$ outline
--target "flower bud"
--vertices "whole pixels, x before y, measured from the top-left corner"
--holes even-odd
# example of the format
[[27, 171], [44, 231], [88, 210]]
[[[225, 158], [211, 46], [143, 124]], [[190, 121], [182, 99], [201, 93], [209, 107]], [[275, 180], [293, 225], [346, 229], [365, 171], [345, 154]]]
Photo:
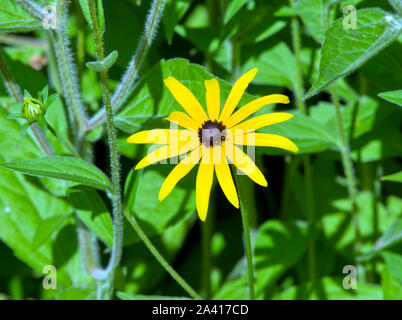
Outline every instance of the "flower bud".
[[24, 97], [24, 101], [22, 105], [22, 113], [27, 120], [30, 121], [35, 121], [45, 113], [45, 109], [41, 102], [34, 98], [28, 97]]

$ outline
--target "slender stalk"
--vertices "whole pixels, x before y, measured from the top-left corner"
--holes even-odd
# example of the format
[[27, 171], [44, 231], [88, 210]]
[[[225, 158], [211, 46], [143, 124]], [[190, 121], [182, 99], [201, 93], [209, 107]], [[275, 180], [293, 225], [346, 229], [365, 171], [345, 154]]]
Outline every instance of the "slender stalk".
[[201, 236], [202, 258], [202, 272], [201, 283], [202, 293], [206, 299], [209, 299], [211, 295], [211, 257], [212, 259], [211, 250], [211, 243], [212, 223], [213, 215], [210, 214], [213, 212], [209, 212], [209, 216], [206, 222], [200, 222], [201, 230]]
[[240, 204], [240, 209], [242, 217], [242, 221], [244, 233], [246, 254], [247, 262], [248, 278], [249, 292], [249, 296], [250, 300], [255, 300], [255, 287], [254, 283], [255, 281], [253, 259], [253, 252], [252, 248], [250, 230], [249, 223], [249, 219], [247, 207], [247, 192], [246, 187], [244, 184], [244, 177], [238, 175], [234, 172], [235, 179], [239, 196]]
[[199, 300], [203, 298], [182, 278], [171, 266], [160, 253], [152, 243], [141, 228], [136, 220], [134, 215], [129, 215], [126, 211], [126, 216], [129, 222], [148, 249], [161, 265], [178, 284], [193, 298]]
[[[114, 276], [121, 259], [123, 248], [123, 215], [122, 200], [120, 182], [120, 164], [119, 153], [117, 143], [117, 136], [114, 121], [108, 82], [107, 70], [102, 70], [100, 74], [103, 99], [106, 111], [107, 130], [109, 142], [111, 164], [112, 184], [112, 191], [114, 226], [113, 244], [111, 256], [108, 269], [109, 269], [107, 282], [108, 286], [108, 294], [109, 298], [113, 296], [114, 280]], [[105, 57], [102, 36], [99, 26], [98, 17], [95, 5], [95, 0], [88, 0], [93, 29], [97, 57], [98, 61], [102, 61]]]
[[[304, 91], [303, 74], [301, 60], [301, 51], [300, 28], [298, 18], [295, 16], [291, 18], [292, 38], [293, 47], [296, 63], [296, 81], [294, 90], [297, 108], [301, 114], [306, 115], [307, 113], [306, 106], [303, 100]], [[310, 157], [307, 154], [303, 159], [304, 176], [306, 185], [306, 199], [307, 217], [310, 227], [315, 227], [314, 197], [313, 192], [313, 181], [312, 177]], [[308, 247], [309, 280], [314, 282], [316, 272], [315, 251], [314, 240], [310, 240]], [[291, 7], [295, 8], [295, 1], [293, 0], [289, 1]]]
[[345, 174], [347, 181], [347, 185], [349, 196], [352, 206], [352, 217], [355, 233], [356, 239], [354, 244], [354, 248], [355, 256], [359, 255], [360, 249], [360, 244], [361, 240], [360, 234], [360, 230], [358, 218], [358, 209], [356, 200], [357, 196], [356, 178], [354, 172], [353, 163], [350, 154], [349, 142], [345, 136], [344, 127], [340, 104], [339, 99], [337, 93], [336, 84], [331, 85], [331, 93], [333, 102], [335, 109], [339, 140], [339, 146], [342, 158], [342, 162]]
[[46, 123], [48, 129], [53, 135], [61, 143], [69, 150], [71, 154], [77, 157], [81, 158], [81, 157], [70, 143], [61, 137], [51, 125], [47, 122]]
[[[12, 97], [18, 102], [23, 103], [23, 97], [20, 89], [18, 85], [16, 84], [3, 59], [3, 52], [0, 46], [0, 71], [4, 79], [5, 84], [11, 97]], [[53, 155], [54, 153], [53, 149], [40, 129], [35, 123], [30, 126], [30, 127], [41, 150], [47, 155]]]
[[[127, 71], [123, 76], [120, 84], [114, 93], [111, 101], [114, 112], [118, 111], [122, 106], [131, 92], [139, 70], [145, 58], [155, 36], [166, 0], [153, 0], [150, 10], [146, 19], [145, 29], [140, 41], [136, 52], [129, 64]], [[102, 109], [88, 121], [86, 128], [87, 132], [91, 130], [96, 126], [104, 122], [106, 115], [106, 111]]]

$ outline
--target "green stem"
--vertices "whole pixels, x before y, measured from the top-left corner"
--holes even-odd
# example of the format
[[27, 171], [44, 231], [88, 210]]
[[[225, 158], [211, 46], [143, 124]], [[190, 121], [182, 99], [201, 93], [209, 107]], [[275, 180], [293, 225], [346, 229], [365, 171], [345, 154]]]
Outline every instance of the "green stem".
[[57, 61], [64, 94], [69, 109], [70, 121], [74, 134], [76, 147], [80, 150], [82, 148], [81, 141], [84, 137], [86, 121], [86, 115], [84, 106], [81, 99], [79, 84], [77, 77], [77, 70], [73, 60], [72, 55], [68, 46], [68, 40], [65, 29], [67, 20], [67, 9], [62, 0], [57, 1], [58, 22], [57, 29], [49, 31], [56, 56]]
[[255, 277], [254, 275], [253, 254], [250, 231], [249, 223], [249, 219], [247, 207], [247, 188], [245, 184], [244, 184], [246, 177], [238, 175], [234, 172], [235, 179], [239, 196], [240, 204], [240, 209], [242, 217], [242, 221], [244, 233], [246, 254], [247, 262], [248, 275], [249, 295], [250, 300], [255, 300], [255, 287], [254, 282]]
[[355, 179], [353, 164], [350, 153], [349, 142], [346, 137], [345, 134], [343, 121], [339, 99], [337, 93], [336, 84], [331, 85], [331, 92], [333, 103], [335, 108], [337, 125], [339, 138], [339, 146], [341, 153], [342, 158], [342, 162], [345, 174], [347, 181], [347, 185], [349, 197], [352, 205], [352, 219], [354, 227], [356, 239], [354, 245], [355, 258], [359, 254], [360, 250], [360, 230], [358, 218], [358, 209], [356, 200], [357, 196], [356, 177]]
[[210, 299], [211, 293], [211, 244], [212, 222], [213, 216], [210, 211], [207, 221], [203, 222], [200, 221], [201, 231], [201, 235], [202, 259], [202, 272], [201, 283], [202, 293], [206, 299]]
[[[299, 112], [305, 116], [307, 113], [306, 105], [303, 100], [304, 90], [302, 65], [301, 60], [301, 51], [300, 28], [298, 18], [294, 15], [291, 19], [292, 35], [293, 48], [296, 62], [296, 81], [294, 89], [297, 107]], [[314, 196], [313, 193], [313, 183], [310, 157], [306, 155], [303, 160], [303, 165], [306, 188], [307, 217], [310, 227], [315, 228]], [[314, 240], [310, 240], [308, 247], [309, 277], [310, 281], [314, 281], [316, 274], [315, 248], [314, 244]], [[291, 0], [289, 1], [291, 8], [295, 7], [295, 0]]]
[[[3, 52], [0, 46], [0, 71], [4, 79], [5, 85], [9, 92], [10, 96], [12, 96], [17, 102], [22, 103], [23, 101], [23, 97], [20, 90], [19, 86], [15, 82], [3, 58]], [[40, 129], [36, 124], [32, 124], [30, 127], [40, 148], [45, 154], [49, 156], [55, 154], [51, 146], [44, 135]]]
[[[109, 298], [112, 298], [114, 287], [114, 276], [121, 259], [123, 248], [123, 214], [122, 199], [120, 183], [120, 163], [119, 152], [117, 142], [117, 135], [115, 127], [108, 82], [107, 70], [102, 70], [100, 74], [103, 99], [106, 111], [107, 130], [109, 141], [112, 181], [112, 191], [114, 226], [113, 244], [111, 256], [108, 268], [109, 272], [107, 281], [108, 293]], [[95, 4], [95, 0], [88, 0], [92, 23], [97, 57], [98, 61], [102, 61], [105, 57], [102, 35], [99, 25]]]
[[61, 143], [69, 150], [71, 154], [79, 158], [81, 158], [81, 157], [71, 144], [61, 137], [60, 136], [51, 125], [47, 122], [46, 123], [48, 129], [59, 141]]
[[193, 298], [199, 300], [203, 298], [182, 278], [171, 266], [160, 253], [152, 243], [139, 225], [134, 215], [130, 215], [126, 211], [126, 217], [129, 222], [132, 226], [142, 241], [151, 253], [158, 261], [161, 265], [178, 284]]
[[[120, 84], [114, 93], [111, 102], [115, 113], [117, 111], [122, 107], [132, 90], [139, 70], [145, 58], [155, 36], [166, 0], [154, 0], [152, 3], [151, 8], [146, 20], [145, 29], [136, 52], [129, 64], [128, 68], [122, 79]], [[86, 127], [86, 131], [89, 131], [98, 125], [104, 122], [107, 113], [102, 109], [89, 120]]]

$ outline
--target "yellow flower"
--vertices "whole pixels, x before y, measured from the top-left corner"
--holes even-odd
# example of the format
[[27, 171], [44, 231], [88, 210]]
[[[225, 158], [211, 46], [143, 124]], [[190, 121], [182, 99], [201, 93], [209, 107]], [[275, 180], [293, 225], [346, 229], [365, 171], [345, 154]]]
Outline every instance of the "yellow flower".
[[207, 214], [214, 172], [223, 191], [227, 198], [235, 207], [239, 208], [238, 196], [229, 165], [232, 164], [258, 184], [267, 187], [267, 181], [252, 159], [242, 150], [242, 146], [258, 146], [275, 147], [297, 152], [298, 148], [293, 142], [284, 137], [272, 134], [256, 133], [255, 130], [266, 126], [285, 121], [293, 117], [292, 114], [281, 112], [266, 114], [243, 121], [264, 106], [269, 104], [278, 103], [288, 104], [289, 100], [287, 96], [279, 94], [268, 95], [254, 100], [234, 112], [234, 111], [249, 84], [253, 79], [259, 69], [253, 68], [238, 79], [231, 90], [221, 112], [220, 109], [220, 88], [217, 79], [205, 80], [207, 110], [208, 115], [190, 90], [173, 77], [169, 77], [163, 81], [174, 97], [187, 113], [175, 110], [165, 119], [183, 128], [146, 130], [136, 133], [126, 140], [130, 143], [150, 143], [158, 145], [163, 145], [152, 151], [138, 163], [135, 169], [140, 169], [163, 160], [171, 159], [176, 160], [181, 156], [181, 160], [170, 173], [165, 180], [159, 192], [159, 201], [163, 200], [183, 177], [188, 174], [195, 165], [200, 162], [196, 180], [196, 207], [200, 220], [205, 221]]

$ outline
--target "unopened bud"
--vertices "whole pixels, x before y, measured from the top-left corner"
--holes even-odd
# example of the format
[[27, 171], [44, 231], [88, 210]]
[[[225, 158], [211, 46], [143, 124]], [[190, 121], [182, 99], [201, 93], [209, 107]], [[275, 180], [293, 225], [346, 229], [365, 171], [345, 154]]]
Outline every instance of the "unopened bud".
[[45, 111], [45, 109], [41, 102], [34, 98], [28, 97], [24, 97], [24, 101], [22, 105], [22, 113], [27, 120], [30, 121], [37, 121], [40, 116], [44, 115]]

